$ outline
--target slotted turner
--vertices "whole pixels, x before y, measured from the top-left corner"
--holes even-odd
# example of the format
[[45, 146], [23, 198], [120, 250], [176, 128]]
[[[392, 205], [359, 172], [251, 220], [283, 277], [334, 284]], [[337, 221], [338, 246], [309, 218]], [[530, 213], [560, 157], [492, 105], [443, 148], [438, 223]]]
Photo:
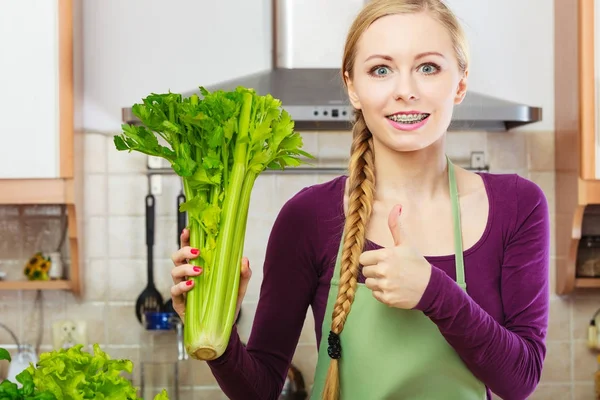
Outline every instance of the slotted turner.
[[163, 299], [160, 293], [155, 287], [153, 273], [153, 249], [155, 233], [155, 196], [150, 192], [145, 198], [146, 214], [146, 234], [147, 256], [147, 278], [148, 282], [146, 287], [139, 296], [136, 303], [136, 315], [139, 321], [142, 322], [142, 316], [147, 312], [160, 312], [163, 308]]
[[[177, 248], [181, 247], [180, 238], [181, 233], [186, 226], [187, 216], [187, 212], [180, 212], [179, 209], [180, 205], [186, 201], [185, 196], [181, 191], [177, 198], [176, 207], [177, 207], [176, 211], [177, 219], [177, 239], [176, 237]], [[169, 298], [164, 306], [164, 311], [169, 312], [176, 313], [173, 307], [172, 298]]]

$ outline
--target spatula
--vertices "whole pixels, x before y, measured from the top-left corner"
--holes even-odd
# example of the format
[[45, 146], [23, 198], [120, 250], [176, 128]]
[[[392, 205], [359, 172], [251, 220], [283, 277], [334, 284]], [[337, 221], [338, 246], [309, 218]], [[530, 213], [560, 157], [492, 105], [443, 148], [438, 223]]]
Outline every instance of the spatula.
[[[180, 212], [179, 209], [180, 205], [186, 201], [185, 195], [182, 193], [180, 193], [177, 198], [177, 202], [176, 204], [177, 208], [176, 212], [177, 218], [177, 240], [176, 238], [177, 248], [181, 246], [180, 240], [180, 236], [183, 230], [186, 226], [186, 222], [187, 216], [186, 212]], [[175, 313], [173, 306], [171, 297], [165, 304], [164, 309], [165, 312], [170, 312]]]
[[139, 321], [142, 322], [142, 316], [147, 312], [161, 312], [163, 308], [163, 299], [160, 293], [155, 287], [153, 273], [153, 249], [155, 233], [155, 196], [150, 192], [145, 198], [146, 214], [146, 235], [147, 257], [147, 278], [148, 282], [146, 287], [137, 299], [136, 306], [136, 315]]

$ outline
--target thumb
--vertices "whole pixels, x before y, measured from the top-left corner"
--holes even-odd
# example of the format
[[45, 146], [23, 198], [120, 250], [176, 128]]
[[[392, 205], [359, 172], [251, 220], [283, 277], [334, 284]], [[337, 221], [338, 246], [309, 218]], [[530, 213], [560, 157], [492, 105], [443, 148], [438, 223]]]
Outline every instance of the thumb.
[[397, 246], [403, 242], [404, 236], [401, 226], [400, 222], [400, 218], [402, 207], [399, 203], [393, 207], [390, 213], [388, 219], [388, 224], [394, 240], [394, 245]]

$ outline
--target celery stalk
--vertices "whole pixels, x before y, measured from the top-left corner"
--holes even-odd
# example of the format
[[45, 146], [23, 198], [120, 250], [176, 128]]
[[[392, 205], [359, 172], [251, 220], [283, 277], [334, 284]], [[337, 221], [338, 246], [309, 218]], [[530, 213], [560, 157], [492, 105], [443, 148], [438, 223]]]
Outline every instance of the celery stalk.
[[[231, 92], [218, 91], [211, 93], [200, 87], [202, 99], [195, 95], [186, 98], [174, 93], [152, 94], [143, 99], [143, 103], [133, 105], [133, 112], [141, 121], [140, 126], [123, 125], [123, 134], [114, 137], [115, 148], [121, 151], [136, 151], [166, 159], [183, 181], [186, 202], [180, 206], [180, 211], [187, 211], [189, 216], [190, 246], [200, 249], [200, 256], [190, 262], [203, 268], [203, 274], [192, 278], [196, 283], [187, 294], [184, 327], [184, 346], [191, 357], [204, 360], [214, 359], [222, 355], [228, 344], [235, 316], [245, 235], [252, 189], [259, 174], [267, 168], [283, 168], [302, 164], [300, 156], [312, 158], [310, 154], [301, 151], [302, 139], [294, 129], [294, 124], [287, 112], [281, 109], [281, 102], [269, 95], [260, 96], [251, 89], [240, 87]], [[161, 145], [158, 139], [166, 141], [168, 146]]]
[[[203, 360], [210, 360], [216, 358], [222, 354], [227, 346], [232, 324], [233, 326], [239, 279], [239, 266], [229, 262], [232, 253], [237, 253], [233, 246], [233, 241], [236, 230], [235, 224], [237, 220], [239, 208], [238, 201], [244, 180], [246, 168], [246, 156], [250, 115], [252, 104], [252, 94], [244, 93], [239, 125], [239, 131], [234, 152], [234, 163], [229, 182], [226, 189], [222, 218], [223, 224], [218, 236], [214, 268], [207, 271], [205, 280], [200, 280], [198, 286], [191, 291], [212, 294], [213, 298], [207, 299], [196, 296], [187, 301], [185, 318], [186, 334], [184, 338], [186, 350], [192, 357]], [[208, 304], [209, 306], [205, 313], [199, 316], [187, 310], [201, 310]], [[232, 285], [231, 290], [223, 290], [224, 286], [229, 288], [228, 279]]]

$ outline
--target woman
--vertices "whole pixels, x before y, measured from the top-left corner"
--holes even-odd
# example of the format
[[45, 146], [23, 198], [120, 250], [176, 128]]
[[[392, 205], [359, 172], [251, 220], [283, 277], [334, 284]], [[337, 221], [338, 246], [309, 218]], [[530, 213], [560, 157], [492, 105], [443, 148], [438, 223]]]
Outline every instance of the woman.
[[[303, 189], [285, 204], [276, 220], [267, 249], [261, 293], [249, 342], [244, 348], [234, 327], [228, 350], [218, 359], [208, 363], [223, 390], [232, 399], [276, 399], [282, 388], [309, 305], [313, 308], [319, 355], [312, 398], [352, 400], [407, 399], [490, 399], [492, 391], [505, 400], [526, 399], [534, 390], [540, 378], [545, 352], [548, 311], [549, 224], [547, 200], [538, 186], [514, 174], [476, 174], [452, 165], [444, 154], [445, 138], [455, 104], [462, 102], [467, 89], [468, 59], [464, 35], [455, 17], [440, 0], [376, 0], [369, 3], [357, 17], [347, 37], [342, 70], [350, 101], [356, 110], [349, 175]], [[173, 304], [180, 316], [185, 312], [184, 293], [192, 288], [184, 279], [198, 274], [185, 260], [197, 256], [197, 251], [185, 245], [173, 257]], [[242, 264], [241, 302], [251, 274], [247, 259]], [[187, 245], [188, 232], [184, 230], [181, 239]]]

